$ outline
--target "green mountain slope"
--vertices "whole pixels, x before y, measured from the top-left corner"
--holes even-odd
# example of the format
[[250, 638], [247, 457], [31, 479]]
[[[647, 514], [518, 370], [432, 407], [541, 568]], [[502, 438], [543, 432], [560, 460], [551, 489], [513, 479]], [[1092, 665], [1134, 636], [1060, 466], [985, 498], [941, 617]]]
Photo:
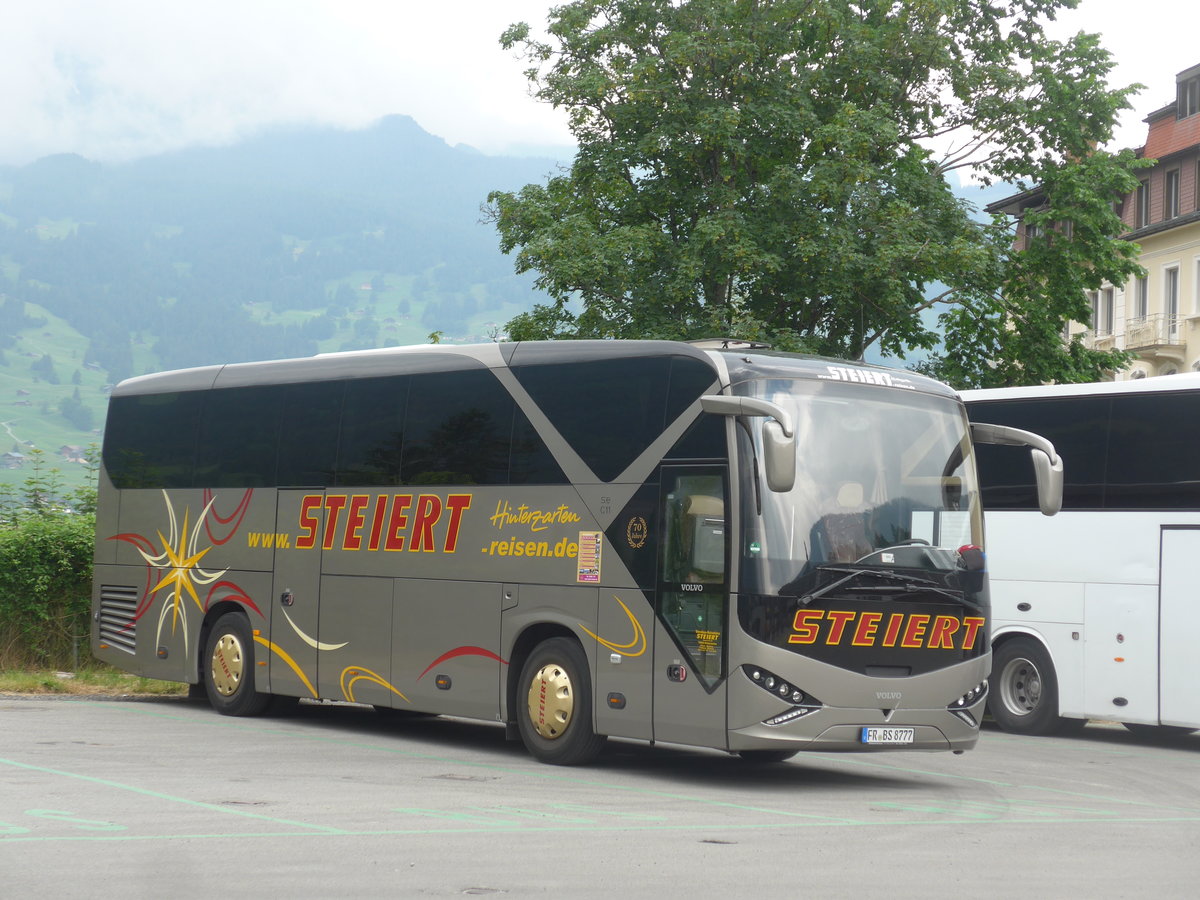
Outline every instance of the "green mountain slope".
[[[408, 117], [393, 116], [362, 132], [310, 129], [273, 132], [231, 147], [190, 149], [121, 165], [103, 165], [72, 155], [48, 157], [25, 167], [0, 169], [0, 423], [0, 453], [36, 446], [49, 453], [95, 441], [105, 413], [106, 386], [134, 374], [181, 367], [426, 341], [436, 331], [447, 341], [485, 340], [509, 319], [541, 298], [529, 277], [517, 277], [479, 212], [488, 192], [543, 180], [558, 165], [554, 160], [489, 157], [430, 136]], [[0, 470], [0, 483], [20, 477], [20, 470]]]

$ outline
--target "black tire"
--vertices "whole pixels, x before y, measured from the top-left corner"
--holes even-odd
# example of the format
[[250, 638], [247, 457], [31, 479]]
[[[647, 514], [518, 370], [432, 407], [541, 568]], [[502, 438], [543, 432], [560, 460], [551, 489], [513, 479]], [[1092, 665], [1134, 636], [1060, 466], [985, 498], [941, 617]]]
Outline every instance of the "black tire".
[[1142, 739], [1161, 741], [1177, 740], [1198, 730], [1187, 726], [1155, 725], [1140, 723], [1126, 723], [1121, 724], [1133, 735]]
[[737, 756], [745, 762], [757, 765], [772, 764], [783, 762], [795, 756], [800, 751], [796, 750], [783, 750], [759, 749], [737, 751]]
[[1041, 643], [1027, 637], [1017, 637], [1003, 642], [994, 649], [989, 691], [988, 708], [994, 721], [1005, 732], [1030, 735], [1051, 735], [1085, 724], [1085, 720], [1069, 720], [1058, 715], [1058, 693], [1057, 678], [1051, 658]]
[[522, 667], [516, 694], [516, 715], [522, 740], [531, 755], [542, 762], [559, 765], [581, 765], [595, 760], [605, 742], [605, 737], [594, 732], [592, 721], [592, 690], [586, 656], [577, 642], [564, 636], [545, 640], [535, 648]]
[[219, 618], [209, 633], [203, 660], [205, 689], [211, 706], [222, 715], [249, 716], [259, 715], [266, 711], [272, 700], [271, 694], [257, 692], [254, 688], [255, 668], [255, 654], [253, 637], [247, 617], [242, 612], [229, 612]]

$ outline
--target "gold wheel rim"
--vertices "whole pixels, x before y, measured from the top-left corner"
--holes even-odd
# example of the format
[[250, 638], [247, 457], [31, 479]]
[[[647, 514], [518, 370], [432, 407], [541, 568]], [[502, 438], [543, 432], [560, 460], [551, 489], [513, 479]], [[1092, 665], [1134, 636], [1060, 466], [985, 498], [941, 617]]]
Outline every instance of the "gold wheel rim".
[[573, 714], [574, 705], [573, 690], [570, 677], [565, 668], [555, 662], [541, 667], [531, 681], [528, 694], [528, 713], [530, 721], [538, 735], [548, 740], [555, 740], [566, 732]]
[[236, 636], [231, 634], [223, 634], [214, 645], [211, 663], [211, 676], [214, 687], [221, 696], [230, 697], [238, 690], [244, 676], [245, 662], [242, 644]]

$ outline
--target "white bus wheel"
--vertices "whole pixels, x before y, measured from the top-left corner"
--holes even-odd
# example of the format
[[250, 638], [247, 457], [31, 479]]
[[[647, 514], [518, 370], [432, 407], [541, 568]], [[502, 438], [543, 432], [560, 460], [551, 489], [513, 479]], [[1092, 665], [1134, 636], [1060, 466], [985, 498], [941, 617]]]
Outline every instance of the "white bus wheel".
[[1026, 637], [1016, 637], [1003, 642], [994, 649], [988, 708], [998, 726], [1008, 732], [1032, 735], [1056, 734], [1075, 721], [1059, 717], [1057, 679], [1051, 658], [1040, 642]]

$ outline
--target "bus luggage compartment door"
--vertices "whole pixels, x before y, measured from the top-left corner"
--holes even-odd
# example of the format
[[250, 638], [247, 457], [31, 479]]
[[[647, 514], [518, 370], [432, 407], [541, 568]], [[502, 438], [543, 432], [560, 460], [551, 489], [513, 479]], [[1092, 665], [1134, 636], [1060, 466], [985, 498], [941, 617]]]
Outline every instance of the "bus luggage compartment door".
[[1160, 618], [1160, 709], [1159, 716], [1161, 724], [1200, 727], [1200, 658], [1195, 649], [1196, 635], [1200, 634], [1200, 605], [1197, 601], [1195, 560], [1200, 557], [1200, 528], [1168, 528], [1161, 531]]
[[[319, 540], [305, 540], [305, 534], [297, 534], [284, 546], [276, 546], [273, 589], [269, 614], [271, 650], [269, 657], [270, 692], [282, 695], [314, 698], [317, 694], [317, 640], [319, 619], [322, 548]], [[280, 534], [291, 533], [300, 521], [305, 498], [316, 493], [312, 491], [280, 491], [277, 496], [277, 530]]]

